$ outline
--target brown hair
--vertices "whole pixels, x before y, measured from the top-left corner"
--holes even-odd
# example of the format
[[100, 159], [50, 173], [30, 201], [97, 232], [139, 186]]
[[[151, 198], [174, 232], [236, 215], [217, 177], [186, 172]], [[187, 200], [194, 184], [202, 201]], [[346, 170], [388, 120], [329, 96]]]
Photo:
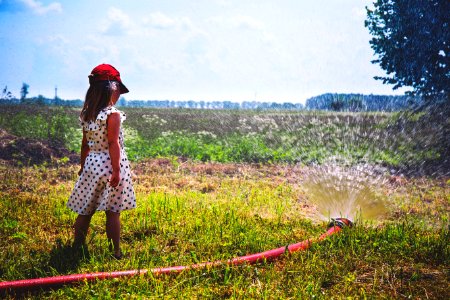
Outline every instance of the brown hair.
[[86, 122], [95, 120], [99, 112], [110, 104], [112, 94], [113, 90], [118, 89], [116, 81], [100, 81], [98, 82], [92, 83], [87, 91], [83, 108], [80, 114], [80, 119]]

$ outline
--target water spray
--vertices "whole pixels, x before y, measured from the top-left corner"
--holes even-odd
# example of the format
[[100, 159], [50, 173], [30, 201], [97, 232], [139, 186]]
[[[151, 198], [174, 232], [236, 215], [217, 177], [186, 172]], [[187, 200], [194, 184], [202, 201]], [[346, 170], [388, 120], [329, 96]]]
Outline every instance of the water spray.
[[213, 267], [226, 266], [235, 266], [245, 264], [251, 264], [260, 262], [273, 260], [285, 254], [288, 254], [308, 249], [314, 242], [319, 242], [332, 235], [339, 232], [345, 227], [353, 227], [353, 222], [346, 218], [336, 218], [331, 220], [328, 226], [328, 230], [317, 238], [313, 239], [309, 239], [301, 242], [254, 254], [237, 257], [224, 261], [219, 261], [207, 262], [185, 266], [178, 266], [147, 269], [142, 269], [122, 271], [104, 272], [66, 275], [42, 278], [28, 279], [21, 280], [0, 282], [0, 295], [7, 292], [21, 291], [28, 290], [50, 288], [54, 288], [68, 284], [73, 284], [88, 281], [92, 281], [141, 275], [150, 273], [156, 276], [166, 274], [176, 274], [187, 270], [206, 269]]

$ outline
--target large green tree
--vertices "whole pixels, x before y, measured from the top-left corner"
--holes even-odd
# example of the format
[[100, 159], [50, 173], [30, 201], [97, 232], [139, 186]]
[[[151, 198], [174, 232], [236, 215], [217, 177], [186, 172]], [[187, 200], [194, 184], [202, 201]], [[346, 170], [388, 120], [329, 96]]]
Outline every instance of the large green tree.
[[447, 108], [449, 104], [450, 74], [450, 0], [376, 0], [372, 8], [367, 8], [367, 18], [365, 24], [372, 36], [370, 43], [377, 57], [373, 62], [378, 64], [387, 72], [387, 77], [374, 77], [383, 81], [383, 83], [393, 84], [395, 89], [402, 87], [413, 87], [412, 93], [422, 97], [428, 104], [435, 103], [444, 104]]
[[29, 91], [29, 85], [27, 83], [23, 83], [22, 86], [21, 90], [20, 91], [21, 96], [21, 100], [25, 100], [27, 95], [28, 95]]

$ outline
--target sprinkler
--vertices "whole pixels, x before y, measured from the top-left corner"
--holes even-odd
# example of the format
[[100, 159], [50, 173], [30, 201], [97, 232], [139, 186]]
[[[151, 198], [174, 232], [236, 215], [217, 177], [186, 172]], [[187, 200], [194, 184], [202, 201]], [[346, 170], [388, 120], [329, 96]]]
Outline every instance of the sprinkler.
[[297, 243], [258, 253], [237, 257], [224, 261], [219, 261], [207, 262], [185, 266], [178, 266], [148, 269], [143, 269], [122, 271], [102, 272], [66, 275], [43, 278], [27, 279], [21, 280], [0, 282], [0, 296], [4, 293], [25, 290], [40, 289], [61, 286], [67, 284], [72, 284], [82, 282], [124, 277], [128, 277], [152, 273], [154, 276], [166, 274], [180, 273], [186, 270], [202, 269], [226, 265], [231, 266], [246, 264], [251, 264], [275, 259], [285, 254], [291, 253], [308, 249], [314, 242], [319, 242], [332, 235], [339, 232], [345, 227], [353, 227], [353, 222], [346, 218], [335, 218], [328, 224], [328, 230], [317, 238], [313, 239], [308, 239], [304, 241]]
[[337, 226], [341, 228], [347, 227], [346, 226], [351, 228], [352, 227], [354, 226], [354, 223], [350, 220], [346, 218], [331, 218], [331, 222], [328, 224], [328, 228], [335, 227], [333, 226]]

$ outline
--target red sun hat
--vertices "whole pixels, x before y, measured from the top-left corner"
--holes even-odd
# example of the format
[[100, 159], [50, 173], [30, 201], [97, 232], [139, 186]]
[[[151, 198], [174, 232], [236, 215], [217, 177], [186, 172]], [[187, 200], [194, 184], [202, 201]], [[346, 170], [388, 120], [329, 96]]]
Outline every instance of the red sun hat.
[[121, 80], [119, 71], [112, 66], [113, 65], [105, 64], [100, 64], [93, 69], [88, 77], [89, 77], [89, 82], [90, 84], [98, 82], [107, 81], [115, 81], [119, 82], [120, 88], [120, 93], [122, 94], [130, 92], [122, 82]]

